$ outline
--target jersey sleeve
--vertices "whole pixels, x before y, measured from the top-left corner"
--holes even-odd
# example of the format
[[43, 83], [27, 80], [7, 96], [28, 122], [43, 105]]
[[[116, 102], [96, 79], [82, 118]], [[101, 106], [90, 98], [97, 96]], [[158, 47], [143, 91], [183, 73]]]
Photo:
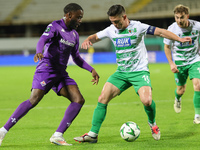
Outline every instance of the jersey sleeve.
[[103, 38], [109, 37], [109, 32], [108, 32], [110, 28], [111, 27], [109, 27], [105, 28], [105, 29], [100, 31], [96, 33], [99, 40], [100, 39], [105, 39]]
[[36, 49], [36, 53], [42, 53], [44, 47], [47, 42], [54, 37], [56, 33], [56, 29], [53, 25], [53, 23], [52, 23], [48, 25], [46, 29], [41, 36], [37, 44]]
[[82, 68], [87, 70], [91, 72], [92, 72], [93, 67], [92, 67], [84, 60], [83, 59], [80, 55], [79, 50], [79, 36], [77, 32], [76, 40], [76, 44], [74, 48], [71, 53], [72, 58], [75, 64]]
[[151, 26], [149, 25], [144, 23], [138, 22], [141, 24], [139, 24], [141, 32], [140, 30], [140, 33], [145, 34], [147, 34], [148, 28]]

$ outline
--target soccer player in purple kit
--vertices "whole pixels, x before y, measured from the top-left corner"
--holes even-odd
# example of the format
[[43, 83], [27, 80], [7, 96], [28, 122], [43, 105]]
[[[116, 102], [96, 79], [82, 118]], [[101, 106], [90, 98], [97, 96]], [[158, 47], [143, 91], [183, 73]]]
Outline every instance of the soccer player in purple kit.
[[[50, 143], [51, 142], [58, 145], [72, 145], [67, 143], [63, 137], [64, 133], [78, 114], [83, 105], [85, 101], [76, 83], [73, 79], [69, 77], [66, 71], [68, 61], [71, 54], [73, 60], [78, 66], [91, 72], [93, 77], [92, 82], [97, 85], [98, 84], [99, 76], [95, 70], [80, 57], [79, 52], [79, 36], [76, 31], [77, 27], [81, 24], [81, 20], [83, 16], [83, 10], [81, 6], [75, 3], [71, 3], [66, 5], [64, 9], [64, 15], [63, 19], [54, 21], [47, 26], [47, 28], [40, 38], [37, 45], [36, 49], [36, 53], [34, 57], [34, 62], [40, 61], [36, 68], [36, 70], [33, 78], [31, 95], [29, 99], [21, 103], [6, 123], [0, 130], [0, 146], [7, 132], [24, 116], [28, 113], [28, 111], [37, 105], [43, 97], [51, 88], [59, 96], [63, 96], [70, 100], [70, 104], [66, 110], [63, 118], [59, 126], [55, 132], [50, 139]], [[43, 52], [44, 47], [44, 54]]]

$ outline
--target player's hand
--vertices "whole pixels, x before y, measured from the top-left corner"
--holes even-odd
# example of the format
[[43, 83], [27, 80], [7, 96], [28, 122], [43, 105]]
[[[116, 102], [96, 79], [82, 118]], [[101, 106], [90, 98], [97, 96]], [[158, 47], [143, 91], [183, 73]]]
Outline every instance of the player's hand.
[[91, 41], [90, 43], [90, 41], [86, 39], [81, 45], [81, 48], [84, 49], [89, 49], [89, 47], [93, 45]]
[[94, 86], [94, 84], [98, 85], [99, 79], [100, 78], [98, 74], [95, 70], [94, 68], [92, 71], [93, 80], [92, 78], [91, 83], [92, 81]]
[[189, 37], [183, 37], [185, 38], [181, 38], [181, 41], [182, 43], [189, 42], [190, 45], [192, 43], [192, 39]]
[[176, 64], [172, 63], [173, 64], [170, 64], [171, 71], [174, 73], [178, 73], [179, 71], [177, 68]]
[[43, 57], [44, 57], [42, 53], [36, 53], [34, 57], [34, 62], [38, 62], [39, 59], [41, 61]]

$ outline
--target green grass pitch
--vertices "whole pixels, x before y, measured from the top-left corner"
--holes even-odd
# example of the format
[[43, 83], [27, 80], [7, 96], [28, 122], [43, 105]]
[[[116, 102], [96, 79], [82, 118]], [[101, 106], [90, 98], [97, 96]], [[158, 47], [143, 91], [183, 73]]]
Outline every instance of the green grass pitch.
[[[98, 97], [100, 94], [104, 84], [109, 76], [116, 70], [117, 66], [113, 64], [104, 64], [100, 65], [92, 65], [100, 75], [100, 80], [99, 85], [92, 85], [91, 80], [92, 78], [90, 73], [76, 66], [68, 66], [69, 75], [76, 80], [83, 95], [86, 101], [84, 106], [79, 114], [65, 134], [64, 137], [68, 143], [72, 143], [74, 146], [67, 147], [57, 146], [49, 143], [49, 139], [57, 128], [69, 103], [69, 101], [62, 97], [59, 97], [52, 91], [45, 95], [41, 102], [14, 126], [7, 134], [0, 148], [0, 149], [5, 150], [59, 150], [63, 149], [78, 150], [130, 150], [147, 150], [154, 149], [158, 150], [162, 149], [167, 150], [175, 149], [186, 150], [190, 149], [192, 150], [199, 149], [200, 145], [200, 125], [193, 124], [194, 111], [193, 104], [193, 89], [192, 82], [188, 80], [185, 94], [182, 98], [182, 111], [180, 114], [176, 114], [173, 109], [175, 84], [173, 75], [168, 64], [150, 64], [151, 81], [153, 89], [153, 98], [156, 103], [157, 112], [156, 115], [156, 121], [161, 131], [161, 137], [160, 141], [156, 141], [152, 138], [150, 129], [147, 123], [147, 117], [144, 111], [143, 106], [135, 92], [133, 86], [119, 96], [115, 98], [109, 103], [106, 118], [102, 125], [99, 135], [99, 139], [97, 144], [81, 143], [75, 142], [72, 138], [82, 135], [90, 130], [93, 112], [96, 107]], [[4, 125], [10, 116], [19, 104], [29, 98], [33, 75], [35, 70], [35, 66], [29, 66], [27, 67], [0, 67], [0, 94], [0, 127]], [[140, 138], [133, 142], [125, 142], [120, 136], [119, 130], [122, 124], [127, 121], [133, 121], [137, 123], [141, 130]]]

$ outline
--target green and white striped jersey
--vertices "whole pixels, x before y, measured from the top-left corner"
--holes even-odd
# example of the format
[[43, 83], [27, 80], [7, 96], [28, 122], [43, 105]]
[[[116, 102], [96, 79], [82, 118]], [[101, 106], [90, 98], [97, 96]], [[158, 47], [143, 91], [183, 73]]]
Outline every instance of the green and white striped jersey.
[[113, 24], [103, 30], [98, 32], [97, 35], [99, 39], [102, 39], [107, 37], [110, 38], [113, 43], [115, 47], [116, 53], [116, 61], [118, 65], [117, 71], [127, 72], [142, 71], [149, 71], [148, 66], [148, 60], [147, 51], [144, 42], [144, 37], [146, 34], [147, 30], [149, 27], [149, 25], [141, 23], [142, 22], [136, 21], [130, 21], [129, 25], [126, 29], [122, 30], [117, 29]]
[[172, 32], [182, 38], [185, 37], [191, 37], [192, 41], [192, 42], [190, 45], [189, 42], [183, 43], [176, 41], [170, 40], [165, 38], [164, 41], [165, 44], [171, 46], [171, 48], [173, 60], [177, 66], [183, 66], [195, 63], [195, 62], [200, 61], [199, 48], [199, 40], [200, 26], [200, 22], [192, 20], [189, 20], [190, 24], [189, 27], [185, 28], [180, 28], [177, 24], [176, 22], [175, 22], [168, 27], [168, 30]]

